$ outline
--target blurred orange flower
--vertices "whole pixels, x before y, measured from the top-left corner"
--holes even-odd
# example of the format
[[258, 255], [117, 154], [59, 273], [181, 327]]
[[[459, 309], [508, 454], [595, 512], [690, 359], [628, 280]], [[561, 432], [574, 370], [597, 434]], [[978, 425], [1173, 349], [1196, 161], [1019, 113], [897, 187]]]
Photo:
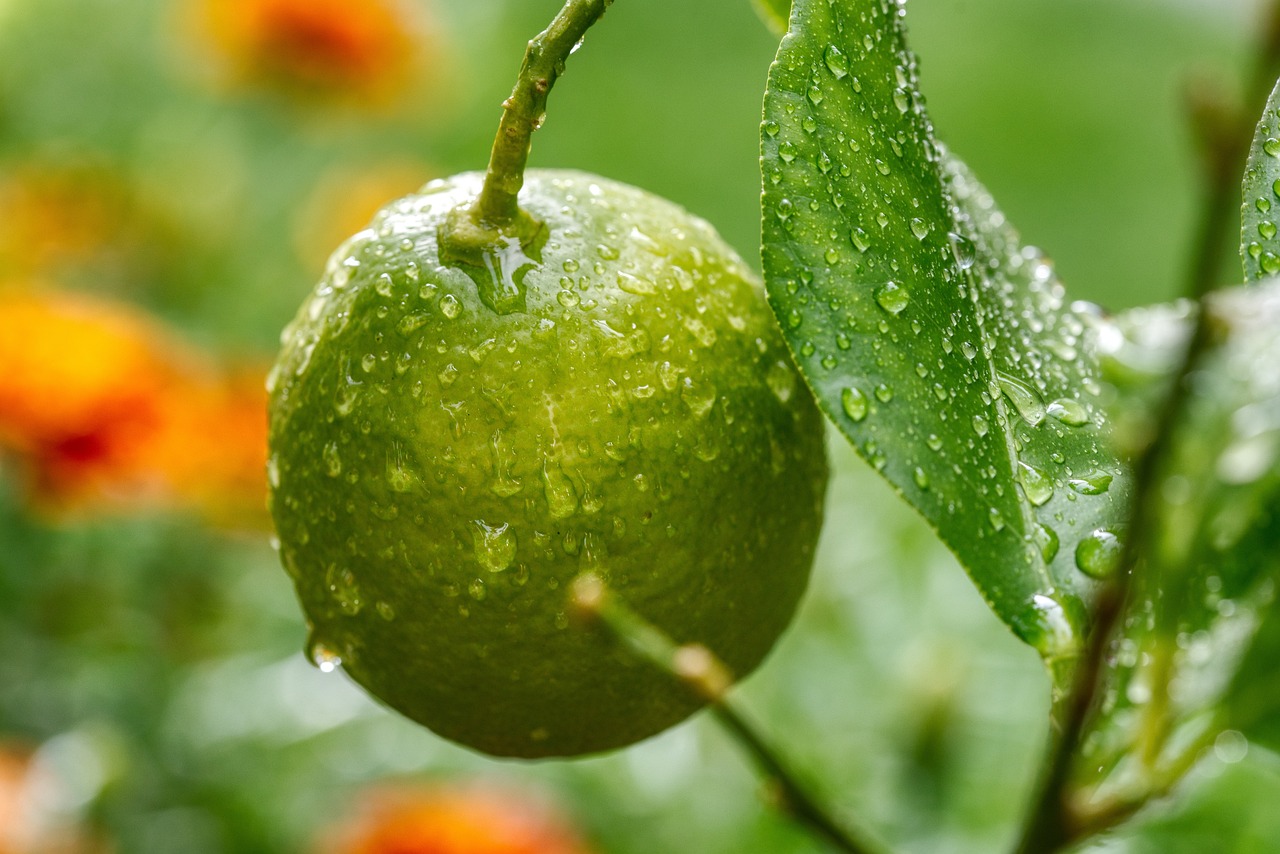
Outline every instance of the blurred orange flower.
[[265, 525], [265, 396], [260, 371], [222, 371], [136, 310], [83, 295], [51, 291], [28, 293], [0, 291], [0, 448], [14, 452], [24, 469], [34, 500], [42, 507], [61, 512], [118, 507], [182, 505], [198, 508], [223, 523]]
[[93, 839], [85, 830], [47, 813], [48, 804], [43, 802], [50, 793], [49, 781], [45, 779], [43, 787], [37, 784], [31, 752], [10, 743], [0, 742], [0, 854], [105, 854], [109, 849], [98, 840]]
[[102, 171], [85, 164], [59, 165], [28, 163], [19, 168], [0, 172], [0, 209], [3, 213], [4, 228], [0, 228], [0, 276], [9, 280], [55, 272], [69, 266], [95, 266], [100, 274], [106, 256], [117, 254], [128, 239], [122, 232], [123, 211], [126, 206], [123, 190]]
[[405, 5], [393, 0], [203, 0], [206, 29], [239, 78], [307, 92], [384, 100], [400, 91], [410, 77], [424, 37]]
[[378, 788], [366, 794], [356, 815], [338, 828], [327, 832], [318, 847], [319, 854], [589, 854], [590, 850], [573, 829], [542, 800], [525, 793], [491, 787], [405, 786]]

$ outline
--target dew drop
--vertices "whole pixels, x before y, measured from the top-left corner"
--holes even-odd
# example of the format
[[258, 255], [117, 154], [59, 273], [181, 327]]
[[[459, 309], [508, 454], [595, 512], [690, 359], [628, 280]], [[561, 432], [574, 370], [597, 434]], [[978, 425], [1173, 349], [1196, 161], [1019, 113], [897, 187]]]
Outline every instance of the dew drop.
[[961, 270], [966, 270], [972, 267], [976, 259], [976, 247], [969, 239], [955, 232], [949, 232], [948, 237], [952, 248], [952, 252], [957, 264]]
[[986, 418], [981, 415], [974, 415], [972, 419], [972, 426], [975, 432], [980, 437], [987, 435], [989, 428], [989, 424]]
[[1118, 564], [1122, 550], [1122, 541], [1114, 531], [1104, 528], [1098, 528], [1080, 540], [1075, 551], [1075, 562], [1078, 569], [1085, 574], [1096, 579], [1104, 579], [1114, 572]]
[[482, 520], [473, 520], [473, 543], [476, 560], [482, 567], [492, 573], [500, 572], [507, 569], [514, 559], [517, 547], [516, 534], [506, 522], [500, 525], [491, 525]]
[[891, 314], [896, 315], [903, 311], [908, 305], [910, 300], [909, 293], [895, 282], [889, 281], [875, 290], [874, 295], [876, 301], [880, 307]]
[[1052, 479], [1040, 470], [1023, 462], [1019, 461], [1017, 465], [1018, 470], [1017, 477], [1029, 502], [1034, 506], [1041, 506], [1048, 502], [1054, 495], [1054, 487]]
[[779, 361], [770, 366], [766, 373], [766, 382], [779, 401], [785, 404], [790, 400], [794, 392], [795, 378], [793, 373], [786, 363]]
[[846, 56], [834, 45], [829, 45], [824, 52], [824, 60], [827, 67], [834, 76], [838, 79], [843, 79], [848, 73], [848, 61]]
[[869, 401], [863, 392], [855, 387], [846, 387], [841, 394], [841, 404], [846, 415], [855, 422], [862, 422], [866, 417], [869, 410]]
[[1099, 471], [1093, 471], [1068, 480], [1068, 484], [1075, 492], [1086, 495], [1095, 495], [1107, 492], [1114, 477], [1110, 473]]
[[550, 460], [545, 460], [542, 470], [544, 493], [550, 515], [555, 519], [563, 519], [572, 515], [578, 510], [578, 494], [571, 481], [558, 464]]
[[1053, 528], [1042, 524], [1037, 524], [1033, 533], [1034, 541], [1040, 552], [1043, 561], [1047, 564], [1051, 563], [1058, 553], [1060, 546], [1060, 540]]
[[339, 452], [338, 446], [336, 442], [328, 442], [322, 450], [322, 459], [324, 463], [326, 474], [330, 477], [338, 477], [342, 471], [342, 463]]
[[312, 639], [308, 641], [306, 652], [308, 660], [323, 673], [330, 673], [337, 669], [342, 663], [341, 657], [320, 641]]
[[1021, 381], [1002, 372], [997, 372], [997, 382], [1004, 395], [1008, 399], [1025, 422], [1032, 427], [1038, 426], [1044, 419], [1046, 415], [1046, 408], [1039, 396], [1033, 389]]
[[1040, 652], [1046, 660], [1051, 661], [1077, 655], [1084, 619], [1084, 605], [1073, 596], [1035, 594], [1028, 603], [1029, 609], [1014, 627], [1016, 632], [1028, 643]]
[[1068, 398], [1060, 398], [1050, 403], [1046, 408], [1046, 414], [1071, 427], [1081, 427], [1089, 422], [1088, 410], [1078, 401]]
[[354, 573], [349, 569], [340, 567], [336, 564], [330, 564], [326, 571], [325, 580], [326, 586], [334, 600], [345, 615], [352, 616], [358, 614], [363, 605], [360, 591]]

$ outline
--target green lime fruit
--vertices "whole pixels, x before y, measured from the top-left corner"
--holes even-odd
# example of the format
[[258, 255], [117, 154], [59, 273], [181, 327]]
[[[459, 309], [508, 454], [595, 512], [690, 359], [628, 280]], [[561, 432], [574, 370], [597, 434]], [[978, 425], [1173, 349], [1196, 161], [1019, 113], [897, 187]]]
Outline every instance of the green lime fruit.
[[449, 739], [491, 754], [524, 757], [585, 754], [627, 745], [682, 721], [702, 704], [688, 689], [570, 616], [569, 588], [585, 570], [600, 576], [616, 597], [681, 643], [702, 642], [742, 676], [758, 665], [788, 623], [806, 584], [820, 525], [827, 472], [822, 419], [792, 363], [757, 278], [705, 222], [643, 191], [577, 172], [530, 170], [520, 197], [523, 209], [543, 224], [535, 244], [511, 240], [479, 267], [441, 261], [440, 241], [452, 211], [475, 200], [483, 176], [463, 174], [393, 203], [333, 254], [324, 277], [287, 330], [271, 382], [269, 478], [282, 558], [312, 627], [312, 660], [341, 667], [379, 700]]

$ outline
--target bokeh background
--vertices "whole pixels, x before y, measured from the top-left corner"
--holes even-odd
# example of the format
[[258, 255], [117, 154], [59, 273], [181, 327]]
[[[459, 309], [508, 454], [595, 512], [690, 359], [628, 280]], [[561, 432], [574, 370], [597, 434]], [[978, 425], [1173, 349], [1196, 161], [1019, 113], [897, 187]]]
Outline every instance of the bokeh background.
[[[337, 673], [321, 673], [303, 658], [304, 624], [273, 551], [263, 505], [264, 377], [277, 337], [335, 245], [383, 203], [435, 177], [481, 167], [526, 39], [550, 20], [557, 0], [0, 0], [0, 854], [287, 852], [624, 854], [656, 852], [821, 852], [820, 845], [776, 814], [746, 762], [706, 715], [624, 752], [575, 762], [497, 763], [451, 745], [383, 710]], [[741, 701], [840, 810], [858, 815], [908, 852], [990, 852], [1008, 845], [1029, 792], [1045, 732], [1048, 683], [1035, 657], [999, 625], [924, 525], [835, 440], [830, 520], [803, 612], [767, 665], [739, 688]], [[1074, 296], [1120, 308], [1176, 295], [1194, 218], [1198, 184], [1182, 96], [1191, 75], [1236, 93], [1259, 25], [1253, 0], [911, 0], [909, 24], [938, 133], [978, 171], [1027, 238], [1052, 254]], [[757, 131], [762, 85], [776, 43], [744, 0], [621, 0], [590, 35], [554, 95], [532, 162], [585, 169], [652, 189], [707, 217], [749, 259], [758, 251]], [[1206, 759], [1179, 793], [1092, 849], [1121, 852], [1275, 852], [1280, 844], [1280, 758], [1253, 748]], [[1240, 275], [1224, 258], [1224, 282]]]

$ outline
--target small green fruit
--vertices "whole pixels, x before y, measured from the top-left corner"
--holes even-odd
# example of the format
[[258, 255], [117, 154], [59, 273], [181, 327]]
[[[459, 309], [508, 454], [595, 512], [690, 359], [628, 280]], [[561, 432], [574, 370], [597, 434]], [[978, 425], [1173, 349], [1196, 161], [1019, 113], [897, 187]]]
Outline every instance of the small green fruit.
[[702, 704], [681, 685], [570, 618], [567, 598], [574, 579], [587, 569], [601, 576], [616, 596], [679, 642], [702, 642], [742, 675], [756, 667], [790, 620], [806, 582], [819, 529], [827, 471], [821, 417], [793, 367], [757, 280], [705, 222], [642, 191], [579, 173], [533, 170], [527, 176], [520, 203], [545, 226], [537, 246], [512, 243], [483, 269], [442, 264], [437, 240], [452, 211], [475, 200], [482, 176], [461, 175], [391, 204], [333, 255], [324, 277], [286, 332], [271, 382], [270, 479], [282, 557], [312, 626], [312, 658], [335, 661], [377, 698], [446, 737], [492, 754], [528, 757], [589, 753], [629, 744], [679, 722]]

